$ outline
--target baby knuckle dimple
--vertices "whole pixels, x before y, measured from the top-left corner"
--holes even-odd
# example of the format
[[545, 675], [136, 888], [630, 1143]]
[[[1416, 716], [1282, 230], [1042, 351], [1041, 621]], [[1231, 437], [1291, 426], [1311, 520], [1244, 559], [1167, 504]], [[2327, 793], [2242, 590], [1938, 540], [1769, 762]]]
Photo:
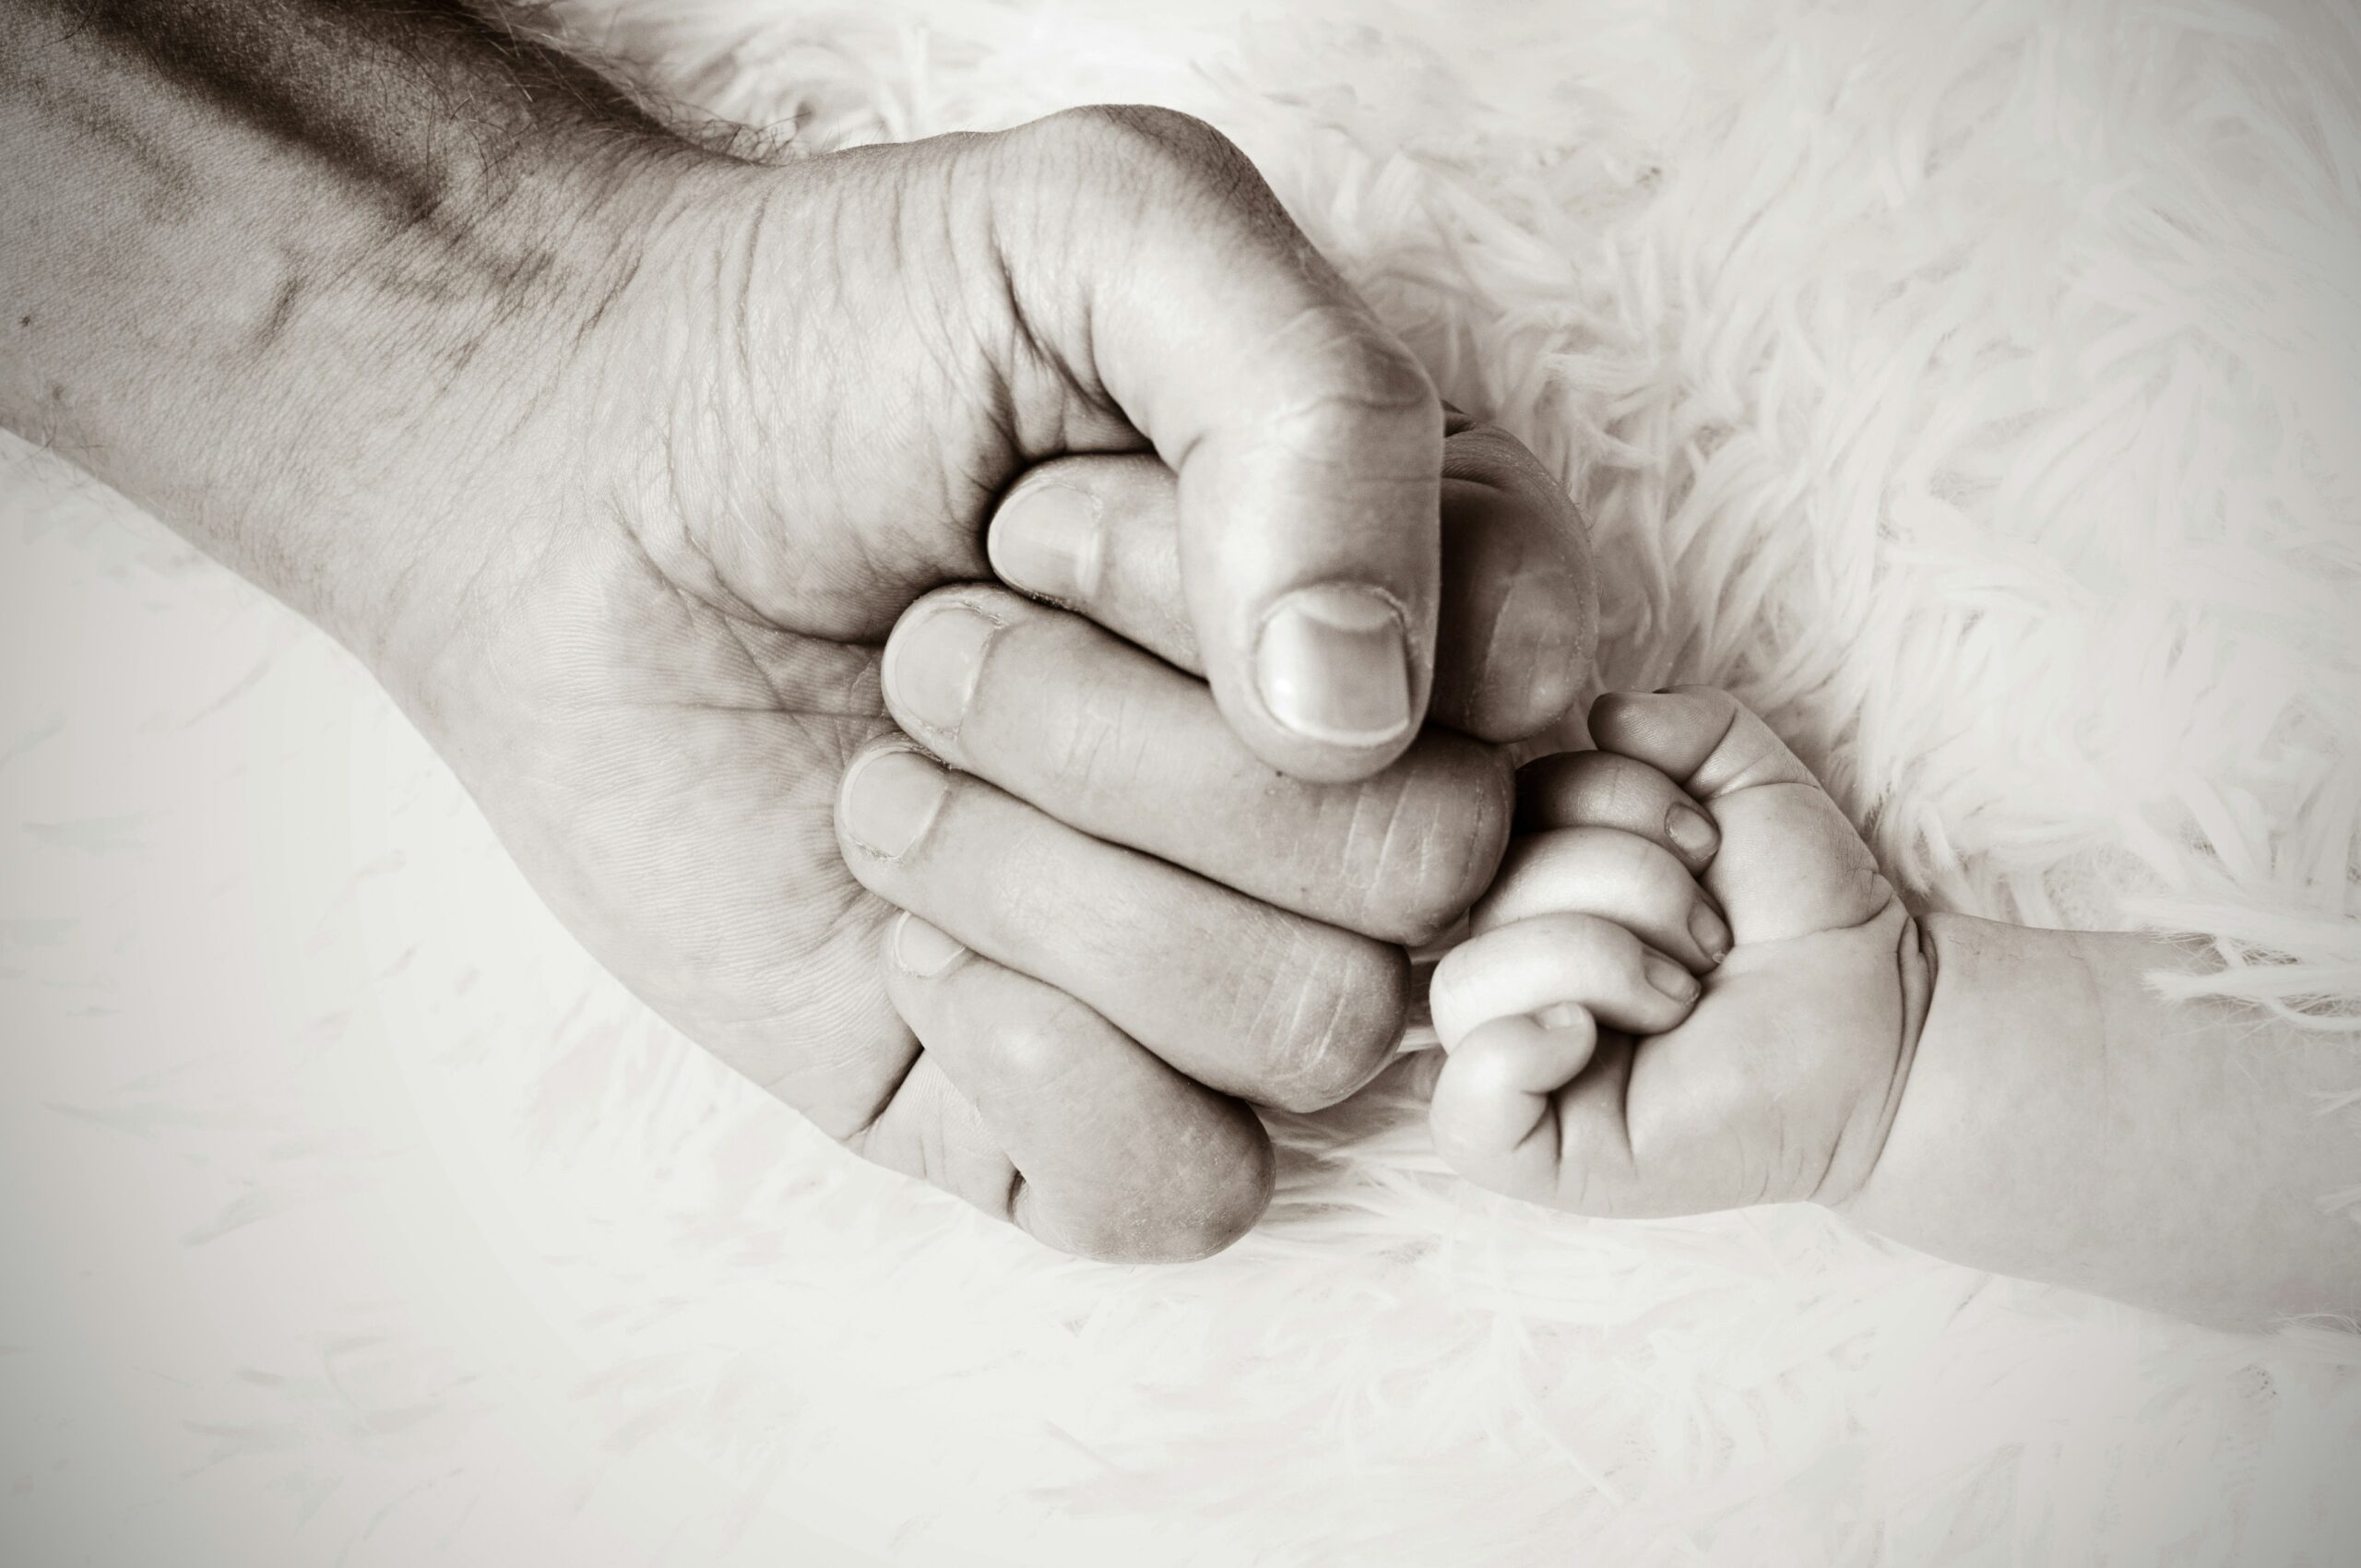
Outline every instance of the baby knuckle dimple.
[[1634, 900], [1656, 890], [1676, 871], [1685, 882], [1687, 873], [1650, 839], [1615, 828], [1594, 827], [1585, 834], [1603, 879], [1620, 900]]

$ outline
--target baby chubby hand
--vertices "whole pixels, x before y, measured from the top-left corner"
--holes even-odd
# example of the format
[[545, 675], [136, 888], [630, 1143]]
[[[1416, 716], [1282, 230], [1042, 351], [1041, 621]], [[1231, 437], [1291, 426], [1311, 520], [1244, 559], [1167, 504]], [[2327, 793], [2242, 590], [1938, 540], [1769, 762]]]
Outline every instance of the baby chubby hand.
[[1721, 691], [1690, 687], [1666, 694], [1601, 697], [1590, 717], [1596, 749], [1532, 762], [1518, 778], [1518, 837], [1471, 921], [1472, 938], [1444, 956], [1432, 981], [1433, 1019], [1448, 1055], [1436, 1081], [1430, 1120], [1441, 1153], [1469, 1180], [1509, 1194], [1599, 1217], [1666, 1216], [1795, 1200], [1843, 1204], [1873, 1169], [1901, 1096], [1929, 988], [1917, 926], [1835, 802], [1760, 719]]

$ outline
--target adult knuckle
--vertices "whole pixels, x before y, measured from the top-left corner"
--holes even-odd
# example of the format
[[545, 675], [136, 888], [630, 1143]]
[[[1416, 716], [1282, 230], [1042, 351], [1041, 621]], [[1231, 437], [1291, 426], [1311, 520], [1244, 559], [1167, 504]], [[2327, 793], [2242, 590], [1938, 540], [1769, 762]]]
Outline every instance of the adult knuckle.
[[1180, 1262], [1200, 1260], [1227, 1249], [1251, 1229], [1267, 1206], [1275, 1181], [1275, 1162], [1266, 1142], [1249, 1151], [1234, 1151], [1218, 1158], [1200, 1158], [1180, 1165], [1160, 1187], [1145, 1223], [1126, 1228], [1143, 1244], [1141, 1261]]
[[1080, 1255], [1109, 1262], [1159, 1263], [1192, 1261], [1217, 1253], [1243, 1236], [1264, 1214], [1276, 1183], [1275, 1153], [1250, 1112], [1233, 1106], [1237, 1115], [1184, 1141], [1154, 1142], [1135, 1152], [1121, 1178], [1090, 1182], [1062, 1191], [1046, 1213], [1037, 1188], [1028, 1223], [1044, 1240]]
[[1360, 878], [1359, 925], [1367, 933], [1417, 947], [1433, 940], [1468, 909], [1492, 882], [1506, 848], [1513, 814], [1513, 780], [1504, 754], [1471, 742], [1432, 735], [1384, 778], [1384, 789], [1367, 790], [1361, 799], [1371, 806], [1382, 802], [1382, 826], [1375, 831], [1374, 867]]
[[1066, 1221], [1056, 1239], [1057, 1244], [1081, 1256], [1102, 1262], [1127, 1264], [1157, 1264], [1198, 1261], [1227, 1249], [1251, 1229], [1268, 1202], [1267, 1192], [1240, 1191], [1192, 1208], [1177, 1200], [1185, 1188], [1176, 1184], [1143, 1210], [1095, 1211]]
[[1077, 1042], [1090, 1023], [1080, 1004], [1062, 994], [1038, 1001], [1033, 1006], [1003, 1016], [983, 1034], [982, 1063], [995, 1098], [1014, 1095], [1033, 1099], [1056, 1098], [1077, 1064]]
[[1497, 485], [1513, 479], [1522, 479], [1539, 467], [1524, 444], [1495, 424], [1454, 424], [1446, 419], [1447, 440], [1443, 469], [1444, 477], [1465, 479]]
[[1600, 827], [1585, 835], [1603, 881], [1609, 883], [1619, 894], [1627, 896], [1652, 885], [1663, 867], [1656, 846], [1649, 839], [1614, 828]]
[[1144, 711], [1137, 694], [1120, 682], [1090, 683], [1081, 666], [1070, 660], [1062, 665], [1082, 685], [1063, 702], [1034, 704], [1027, 716], [1028, 741], [1041, 763], [1043, 782], [1072, 806], [1098, 814], [1134, 811], [1150, 777], [1157, 727], [1153, 714]]
[[1059, 113], [1037, 123], [1044, 134], [1078, 148], [1087, 155], [1107, 160], [1127, 171], [1144, 162], [1177, 167], [1197, 174], [1231, 175], [1249, 160], [1228, 137], [1197, 116], [1157, 105], [1104, 103], [1080, 106]]
[[1272, 335], [1272, 350], [1297, 366], [1303, 384], [1294, 399], [1274, 411], [1271, 422], [1282, 429], [1303, 429], [1314, 434], [1346, 423], [1359, 424], [1375, 418], [1430, 426], [1440, 439], [1442, 407], [1425, 369], [1408, 349], [1363, 311], [1348, 303], [1331, 301], [1305, 306]]
[[1270, 1199], [1266, 1190], [1240, 1194], [1202, 1213], [1182, 1218], [1165, 1233], [1165, 1245], [1157, 1261], [1190, 1262], [1210, 1257], [1228, 1248], [1252, 1229]]
[[1227, 136], [1200, 117], [1164, 106], [1149, 104], [1099, 104], [1084, 110], [1084, 124], [1097, 137], [1157, 155], [1177, 157], [1192, 161], [1226, 160], [1243, 156]]
[[1408, 968], [1406, 954], [1391, 944], [1353, 938], [1338, 943], [1331, 932], [1318, 952], [1307, 951], [1309, 941], [1288, 945], [1288, 973], [1266, 984], [1277, 1004], [1265, 1042], [1273, 1063], [1265, 1099], [1282, 1110], [1311, 1111], [1336, 1103], [1362, 1087], [1390, 1060], [1399, 1040], [1407, 1003]]

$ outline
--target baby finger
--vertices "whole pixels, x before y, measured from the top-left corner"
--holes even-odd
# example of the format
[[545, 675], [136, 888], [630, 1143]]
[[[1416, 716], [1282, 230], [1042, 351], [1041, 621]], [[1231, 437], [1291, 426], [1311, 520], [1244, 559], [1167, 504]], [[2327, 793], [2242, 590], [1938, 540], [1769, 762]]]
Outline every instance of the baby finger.
[[1584, 1070], [1597, 1045], [1596, 1024], [1585, 1011], [1572, 1009], [1563, 1023], [1549, 1027], [1524, 1016], [1495, 1019], [1469, 1032], [1444, 1062], [1435, 1084], [1428, 1118], [1438, 1153], [1465, 1178], [1492, 1190], [1540, 1202], [1556, 1198], [1562, 1141], [1553, 1096]]
[[1639, 758], [1595, 750], [1561, 753], [1535, 759], [1519, 770], [1516, 782], [1518, 832], [1537, 832], [1586, 826], [1613, 828], [1651, 840], [1678, 858], [1692, 874], [1703, 874], [1718, 847], [1719, 834], [1714, 822], [1673, 778]]
[[1679, 961], [1649, 947], [1622, 924], [1590, 915], [1559, 912], [1519, 921], [1479, 934], [1446, 954], [1434, 972], [1430, 1001], [1435, 1028], [1445, 1049], [1453, 1049], [1480, 1025], [1503, 1017], [1536, 1014], [1567, 1003], [1586, 1010], [1608, 1027], [1653, 1035], [1674, 1028], [1686, 1018], [1701, 992], [1700, 982]]
[[1628, 927], [1643, 941], [1702, 972], [1716, 966], [1732, 946], [1730, 930], [1715, 905], [1683, 863], [1652, 840], [1608, 827], [1578, 826], [1513, 840], [1492, 886], [1471, 912], [1471, 931], [1479, 933], [1538, 913], [1560, 911], [1595, 915]]

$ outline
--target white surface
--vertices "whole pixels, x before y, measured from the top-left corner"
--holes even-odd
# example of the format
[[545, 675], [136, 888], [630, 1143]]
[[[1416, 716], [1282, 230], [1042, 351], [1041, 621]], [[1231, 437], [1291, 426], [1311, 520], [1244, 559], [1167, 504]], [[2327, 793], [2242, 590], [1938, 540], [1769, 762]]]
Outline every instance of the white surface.
[[[1434, 1174], [1415, 1123], [1363, 1137], [1300, 1128], [1273, 1222], [1221, 1260], [1165, 1273], [1078, 1266], [848, 1160], [646, 1016], [541, 912], [446, 773], [343, 655], [89, 486], [8, 445], [0, 476], [0, 1542], [10, 1563], [1014, 1562], [2337, 1562], [2361, 1538], [2361, 1347], [2337, 1335], [2240, 1342], [1879, 1250], [1808, 1213], [1611, 1228], [1490, 1204]], [[1447, 6], [1357, 25], [967, 4], [794, 24], [791, 6], [700, 0], [602, 32], [706, 103], [839, 139], [1007, 123], [1074, 101], [1150, 98], [1205, 113], [1243, 139], [1306, 223], [1415, 337], [1455, 400], [1500, 413], [1575, 485], [1606, 561], [1609, 682], [1732, 681], [1800, 740], [1921, 895], [2067, 922], [2153, 918], [2290, 954], [2248, 986], [2361, 992], [2352, 866], [2360, 799], [2360, 224], [2351, 31], [2295, 39], [2237, 7], [1892, 6]]]

